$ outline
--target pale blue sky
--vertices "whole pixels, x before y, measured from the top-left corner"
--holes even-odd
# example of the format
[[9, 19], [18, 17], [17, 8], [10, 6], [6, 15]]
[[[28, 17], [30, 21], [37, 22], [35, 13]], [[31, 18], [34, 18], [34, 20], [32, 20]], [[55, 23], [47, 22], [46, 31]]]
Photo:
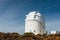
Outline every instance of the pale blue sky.
[[17, 32], [21, 34], [24, 33], [24, 25], [25, 15], [29, 13], [31, 11], [38, 11], [45, 16], [46, 28], [47, 31], [54, 30], [60, 31], [60, 0], [0, 0], [0, 31], [3, 32]]

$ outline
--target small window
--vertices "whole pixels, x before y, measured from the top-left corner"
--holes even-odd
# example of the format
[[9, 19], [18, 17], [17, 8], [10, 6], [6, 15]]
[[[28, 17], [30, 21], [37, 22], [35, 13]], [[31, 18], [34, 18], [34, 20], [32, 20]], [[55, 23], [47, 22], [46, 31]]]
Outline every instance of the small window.
[[40, 24], [41, 24], [41, 23], [40, 22]]
[[35, 33], [35, 30], [34, 31]]
[[44, 28], [44, 26], [41, 27]]
[[41, 31], [40, 30], [40, 32], [41, 32]]

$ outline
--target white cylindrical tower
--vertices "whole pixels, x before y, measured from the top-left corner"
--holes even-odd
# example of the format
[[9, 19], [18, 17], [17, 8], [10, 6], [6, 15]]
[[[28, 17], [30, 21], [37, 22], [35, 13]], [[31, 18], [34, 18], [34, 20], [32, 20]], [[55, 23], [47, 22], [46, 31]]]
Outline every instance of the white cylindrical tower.
[[34, 12], [30, 12], [27, 16], [26, 14], [25, 25], [25, 33], [30, 33], [31, 32], [37, 35], [38, 34], [45, 34], [46, 33], [45, 28], [45, 22], [44, 18], [39, 12], [33, 11]]

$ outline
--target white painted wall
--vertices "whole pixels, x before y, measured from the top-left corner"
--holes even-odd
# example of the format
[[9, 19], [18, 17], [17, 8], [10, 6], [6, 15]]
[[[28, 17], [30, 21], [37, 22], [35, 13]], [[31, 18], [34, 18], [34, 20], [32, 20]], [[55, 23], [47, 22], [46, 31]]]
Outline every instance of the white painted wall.
[[60, 34], [60, 32], [58, 31], [53, 31], [52, 29], [51, 34]]
[[26, 14], [25, 25], [25, 33], [30, 32], [34, 33], [35, 34], [45, 34], [46, 33], [45, 28], [45, 22], [43, 17], [39, 12], [33, 11], [35, 12], [30, 12], [27, 16]]

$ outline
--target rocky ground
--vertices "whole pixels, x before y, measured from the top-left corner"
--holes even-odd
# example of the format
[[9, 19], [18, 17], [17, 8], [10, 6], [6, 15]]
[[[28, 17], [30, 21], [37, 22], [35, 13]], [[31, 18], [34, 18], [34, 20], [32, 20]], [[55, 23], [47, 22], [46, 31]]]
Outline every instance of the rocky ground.
[[25, 33], [22, 35], [21, 35], [17, 33], [6, 33], [0, 32], [0, 40], [60, 40], [60, 34], [53, 34], [45, 35], [47, 34], [42, 35], [38, 34], [39, 35], [35, 35], [32, 33]]

